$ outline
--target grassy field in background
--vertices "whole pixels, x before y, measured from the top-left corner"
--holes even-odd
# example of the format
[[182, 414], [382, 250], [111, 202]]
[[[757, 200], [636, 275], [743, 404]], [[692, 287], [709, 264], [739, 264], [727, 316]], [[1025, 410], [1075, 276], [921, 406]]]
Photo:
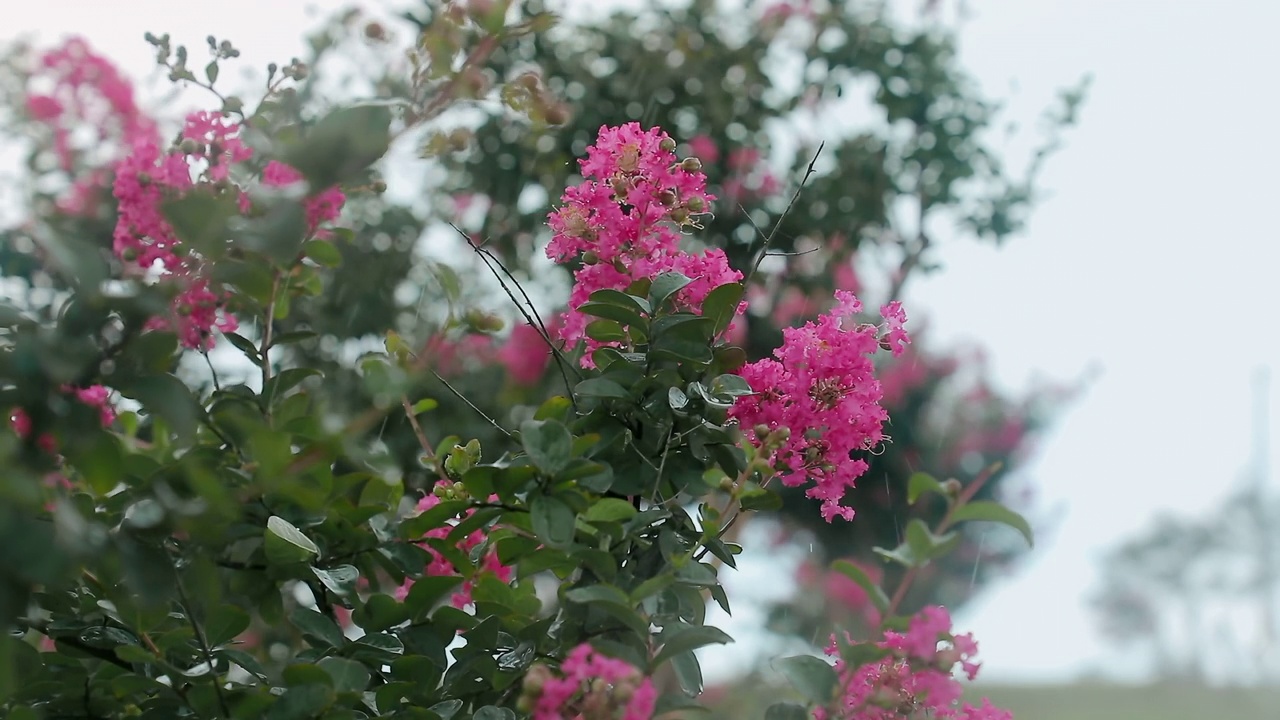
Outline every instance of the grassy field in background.
[[1178, 685], [1130, 686], [1098, 684], [1078, 684], [1057, 686], [1009, 686], [979, 685], [972, 687], [974, 697], [988, 696], [995, 705], [1012, 711], [1015, 720], [1280, 720], [1280, 688], [1264, 690], [1246, 690]]

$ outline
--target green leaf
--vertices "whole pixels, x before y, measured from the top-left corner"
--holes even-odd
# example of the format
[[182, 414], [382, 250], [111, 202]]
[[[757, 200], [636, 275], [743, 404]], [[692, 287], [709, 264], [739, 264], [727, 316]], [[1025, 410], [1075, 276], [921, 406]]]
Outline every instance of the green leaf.
[[771, 705], [766, 709], [764, 716], [765, 720], [807, 720], [811, 717], [809, 711], [805, 706], [791, 702], [779, 702]]
[[256, 364], [261, 362], [261, 358], [257, 346], [251, 341], [237, 333], [232, 332], [228, 333], [224, 333], [224, 337], [234, 346], [241, 351], [247, 359]]
[[216, 59], [211, 61], [206, 65], [205, 72], [206, 77], [210, 85], [216, 83], [219, 73], [219, 66]]
[[389, 108], [381, 105], [357, 105], [332, 111], [309, 129], [301, 141], [293, 144], [285, 155], [286, 162], [298, 170], [309, 182], [313, 190], [322, 190], [331, 186], [356, 179], [373, 163], [382, 157], [389, 149], [391, 138], [390, 130], [391, 112]]
[[692, 279], [678, 272], [664, 272], [654, 278], [650, 287], [648, 299], [651, 307], [655, 309], [659, 308], [669, 299], [679, 291], [693, 282]]
[[322, 266], [332, 268], [341, 265], [342, 257], [336, 245], [326, 240], [312, 239], [303, 244], [303, 254], [309, 259]]
[[297, 527], [282, 518], [273, 515], [268, 519], [264, 539], [264, 548], [268, 561], [274, 564], [288, 564], [306, 561], [321, 554], [317, 545], [303, 534]]
[[580, 381], [574, 388], [574, 394], [579, 397], [587, 398], [591, 397], [602, 398], [629, 399], [630, 395], [627, 389], [618, 383], [606, 378], [591, 378]]
[[1000, 523], [1013, 528], [1020, 532], [1030, 546], [1034, 546], [1034, 534], [1029, 522], [1020, 514], [996, 502], [990, 501], [975, 501], [956, 508], [952, 516], [953, 521], [986, 521]]
[[691, 651], [674, 656], [671, 660], [673, 670], [682, 689], [688, 694], [694, 696], [701, 694], [703, 687], [703, 678], [698, 660]]
[[529, 503], [532, 527], [535, 533], [551, 547], [564, 548], [572, 544], [575, 528], [576, 514], [571, 507], [558, 498], [542, 495], [535, 495]]
[[704, 300], [701, 307], [701, 315], [714, 321], [714, 335], [719, 336], [728, 328], [736, 314], [745, 290], [744, 284], [735, 282], [721, 285], [710, 291]]
[[908, 523], [905, 533], [906, 540], [905, 544], [909, 549], [909, 553], [916, 565], [922, 565], [953, 550], [960, 540], [958, 533], [952, 532], [940, 536], [932, 533], [925, 522], [919, 518], [915, 518]]
[[627, 339], [627, 335], [620, 324], [613, 320], [602, 319], [591, 322], [586, 326], [585, 331], [587, 337], [600, 342], [620, 342]]
[[219, 655], [257, 677], [261, 680], [265, 680], [267, 676], [266, 670], [258, 660], [244, 651], [231, 648], [222, 648], [215, 651], [215, 655]]
[[911, 475], [908, 482], [908, 504], [915, 504], [920, 497], [927, 493], [934, 493], [942, 495], [946, 494], [943, 484], [927, 473], [921, 472], [916, 472]]
[[[289, 199], [280, 199], [273, 202], [263, 215], [251, 218], [238, 230], [237, 237], [243, 247], [254, 252], [263, 254], [278, 267], [287, 268], [295, 265], [308, 229], [306, 209], [300, 201]], [[282, 319], [282, 308], [287, 308], [289, 294], [276, 295], [276, 319]]]
[[381, 631], [403, 623], [408, 617], [410, 609], [388, 595], [382, 594], [373, 594], [353, 615], [353, 621], [361, 627], [369, 631]]
[[204, 630], [208, 643], [212, 646], [220, 645], [229, 641], [240, 635], [250, 626], [250, 616], [245, 611], [235, 605], [221, 604], [210, 610], [204, 624]]
[[325, 587], [339, 596], [346, 596], [354, 592], [359, 576], [359, 572], [357, 568], [351, 565], [342, 565], [325, 569], [311, 567], [312, 571]]
[[520, 432], [522, 444], [532, 463], [540, 470], [548, 475], [554, 475], [564, 468], [572, 458], [573, 439], [567, 428], [563, 424], [553, 420], [528, 420], [521, 424]]
[[832, 569], [843, 574], [852, 580], [865, 591], [870, 599], [879, 611], [883, 613], [888, 609], [889, 599], [882, 589], [859, 567], [850, 561], [842, 559], [836, 561], [831, 565]]
[[645, 299], [613, 289], [602, 289], [591, 293], [588, 299], [593, 303], [608, 305], [628, 309], [637, 314], [647, 314], [651, 312], [651, 306]]
[[591, 522], [619, 522], [627, 520], [636, 515], [637, 511], [631, 502], [618, 498], [604, 498], [592, 504], [583, 515], [584, 520]]
[[741, 376], [734, 374], [722, 374], [713, 379], [710, 386], [711, 393], [720, 396], [728, 396], [734, 398], [752, 395], [756, 393]]
[[825, 706], [833, 698], [838, 679], [835, 669], [823, 659], [808, 655], [800, 655], [775, 660], [772, 664], [775, 669], [786, 676], [795, 689], [810, 702]]
[[672, 387], [668, 389], [668, 404], [672, 410], [681, 410], [688, 405], [688, 396], [677, 387]]
[[718, 628], [708, 625], [686, 625], [673, 628], [665, 628], [657, 639], [662, 644], [662, 648], [651, 662], [651, 668], [656, 669], [667, 660], [678, 654], [690, 651], [712, 644], [727, 644], [733, 642], [733, 638]]
[[511, 709], [490, 705], [484, 706], [476, 710], [472, 717], [472, 720], [516, 720], [517, 716]]
[[369, 671], [361, 663], [341, 657], [330, 656], [320, 659], [316, 664], [333, 678], [333, 686], [337, 692], [363, 692], [366, 688], [371, 677]]
[[576, 309], [581, 313], [617, 323], [619, 326], [630, 327], [646, 327], [646, 322], [640, 314], [630, 309], [611, 304], [596, 302], [588, 302], [581, 305]]
[[324, 716], [325, 711], [334, 703], [335, 695], [333, 688], [320, 684], [306, 684], [289, 688], [271, 707], [265, 720], [310, 720]]
[[176, 377], [170, 374], [143, 376], [120, 388], [121, 393], [138, 401], [146, 411], [161, 418], [185, 445], [193, 439], [204, 409], [196, 402], [187, 386]]
[[312, 368], [289, 368], [271, 377], [263, 388], [262, 397], [266, 398], [273, 405], [283, 399], [286, 393], [310, 377], [323, 375], [319, 370]]
[[780, 509], [783, 503], [782, 498], [777, 494], [761, 487], [751, 487], [741, 493], [739, 501], [742, 509], [752, 511], [772, 511]]
[[345, 642], [345, 637], [340, 627], [330, 618], [319, 612], [305, 608], [296, 608], [290, 616], [290, 622], [296, 627], [310, 640], [325, 646], [336, 648], [341, 647]]
[[425, 398], [415, 403], [412, 407], [412, 413], [416, 416], [432, 410], [438, 407], [438, 401], [432, 398]]
[[217, 261], [226, 254], [230, 234], [227, 227], [229, 218], [238, 213], [232, 193], [220, 196], [202, 192], [190, 192], [180, 198], [162, 202], [161, 211], [179, 239], [186, 245], [194, 249], [207, 259]]

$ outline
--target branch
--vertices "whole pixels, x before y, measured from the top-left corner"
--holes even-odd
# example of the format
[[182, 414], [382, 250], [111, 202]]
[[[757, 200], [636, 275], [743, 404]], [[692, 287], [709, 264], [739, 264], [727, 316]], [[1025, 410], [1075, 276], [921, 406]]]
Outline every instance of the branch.
[[[572, 393], [572, 387], [565, 369], [567, 367], [580, 379], [580, 373], [564, 356], [560, 348], [552, 341], [549, 330], [544, 323], [531, 300], [518, 280], [492, 252], [477, 244], [462, 230], [451, 223], [450, 225], [461, 235], [468, 244], [481, 258], [521, 314], [530, 325], [539, 331], [540, 335], [552, 352], [569, 394], [569, 399], [576, 409], [576, 403]], [[517, 299], [493, 265], [496, 265], [519, 291], [524, 300], [524, 305]], [[524, 309], [528, 305], [528, 312]]]
[[447, 388], [452, 393], [466, 404], [486, 421], [510, 440], [514, 440], [513, 435], [489, 416], [449, 383], [446, 379], [433, 369], [430, 369], [431, 374]]
[[132, 665], [120, 659], [113, 653], [107, 650], [91, 646], [70, 635], [64, 636], [56, 636], [51, 633], [47, 624], [33, 619], [21, 618], [16, 622], [20, 626], [24, 626], [54, 641], [68, 646], [85, 653], [95, 658], [114, 665], [128, 672], [133, 673], [134, 669]]
[[176, 561], [172, 562], [175, 574], [175, 582], [180, 604], [184, 611], [206, 662], [209, 666], [209, 675], [212, 682], [222, 716], [228, 718], [232, 717], [231, 711], [224, 695], [206, 635], [194, 616], [190, 601], [181, 578], [181, 572]]
[[760, 249], [760, 255], [753, 264], [752, 268], [743, 279], [743, 286], [747, 286], [766, 256], [768, 249], [778, 232], [783, 222], [794, 207], [806, 183], [815, 171], [814, 166], [826, 143], [822, 142], [810, 162], [800, 183], [787, 206], [779, 217], [773, 229], [765, 239]]

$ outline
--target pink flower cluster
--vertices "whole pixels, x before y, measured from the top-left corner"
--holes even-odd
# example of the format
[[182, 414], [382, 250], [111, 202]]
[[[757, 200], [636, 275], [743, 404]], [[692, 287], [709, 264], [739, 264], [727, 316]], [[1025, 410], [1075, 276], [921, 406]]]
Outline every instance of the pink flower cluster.
[[[822, 607], [836, 624], [847, 624], [845, 620], [852, 619], [863, 625], [870, 626], [880, 625], [881, 614], [864, 589], [848, 576], [838, 571], [828, 570], [813, 562], [804, 562], [797, 568], [796, 581], [800, 589], [799, 597], [820, 601]], [[883, 578], [883, 570], [879, 565], [867, 564], [850, 559], [851, 563], [857, 566], [878, 585]]]
[[[953, 675], [956, 665], [972, 681], [980, 668], [973, 659], [977, 652], [977, 644], [970, 634], [953, 635], [950, 615], [945, 608], [934, 606], [925, 608], [912, 619], [905, 634], [886, 630], [883, 640], [874, 645], [889, 654], [879, 661], [852, 668], [837, 660], [836, 667], [843, 695], [834, 714], [822, 708], [814, 712], [815, 720], [895, 720], [906, 717], [928, 717], [943, 720], [1012, 720], [1012, 713], [992, 706], [985, 698], [979, 707], [961, 702], [963, 688]], [[840, 656], [834, 635], [827, 649], [827, 655]]]
[[[853, 454], [869, 450], [883, 440], [882, 426], [888, 415], [881, 404], [881, 386], [875, 376], [871, 356], [886, 343], [899, 352], [907, 337], [901, 326], [906, 317], [894, 303], [885, 307], [888, 332], [882, 341], [877, 327], [864, 324], [846, 327], [847, 319], [862, 312], [862, 305], [850, 292], [836, 291], [836, 308], [801, 327], [783, 329], [784, 342], [770, 357], [742, 367], [740, 373], [757, 394], [740, 398], [730, 413], [743, 428], [766, 427], [770, 432], [785, 429], [790, 433], [773, 449], [771, 459], [784, 485], [795, 487], [813, 481], [805, 494], [821, 501], [821, 514], [829, 523], [836, 515], [851, 521], [855, 511], [841, 504], [845, 494], [869, 465]], [[763, 450], [767, 434], [749, 434]]]
[[[80, 171], [70, 189], [58, 202], [59, 209], [70, 214], [85, 214], [94, 210], [96, 195], [105, 187], [108, 177], [105, 166], [77, 167], [77, 160], [90, 153], [98, 154], [97, 162], [101, 162], [104, 149], [114, 157], [140, 139], [152, 137], [157, 133], [154, 122], [142, 113], [135, 102], [132, 85], [107, 59], [93, 52], [82, 38], [71, 38], [60, 47], [44, 53], [30, 76], [26, 105], [28, 114], [52, 131], [54, 152], [63, 171]], [[76, 134], [80, 130], [92, 130], [93, 136]]]
[[[719, 285], [742, 280], [742, 274], [730, 268], [723, 250], [709, 249], [695, 255], [680, 249], [681, 229], [697, 226], [696, 217], [708, 211], [713, 197], [706, 192], [706, 181], [696, 157], [677, 162], [675, 141], [657, 127], [643, 132], [637, 122], [617, 127], [604, 126], [580, 165], [585, 181], [564, 191], [562, 206], [551, 212], [547, 221], [554, 235], [546, 250], [547, 256], [560, 264], [579, 259], [583, 264], [574, 274], [575, 281], [560, 336], [571, 343], [583, 338], [589, 318], [576, 310], [595, 292], [602, 289], [624, 290], [635, 281], [655, 277], [664, 272], [679, 272], [695, 280], [676, 295], [677, 305], [696, 310], [709, 292]], [[588, 339], [588, 351], [601, 345]]]
[[[476, 572], [490, 573], [503, 582], [510, 582], [513, 568], [500, 564], [496, 550], [491, 549], [483, 556]], [[449, 560], [426, 544], [422, 542], [421, 547], [428, 551], [432, 559], [426, 569], [426, 576], [451, 576], [459, 574], [458, 570]], [[473, 580], [467, 580], [453, 595], [451, 601], [456, 608], [463, 609], [472, 602], [471, 593], [474, 586]], [[484, 542], [486, 536], [484, 530], [477, 530], [458, 542], [457, 548], [465, 555], [469, 555], [474, 548]], [[418, 511], [423, 512], [441, 503], [441, 498], [433, 494], [428, 494], [419, 501]], [[453, 529], [451, 524], [427, 531], [426, 538], [445, 539]], [[412, 579], [407, 579], [403, 585], [395, 591], [396, 600], [405, 600], [413, 583]], [[452, 482], [441, 480], [438, 484], [452, 486]], [[470, 516], [475, 510], [467, 510], [463, 517]], [[492, 500], [497, 501], [496, 495]]]
[[[524, 323], [514, 326], [507, 341], [497, 352], [497, 357], [507, 370], [508, 374], [515, 383], [524, 386], [532, 386], [541, 379], [551, 359], [551, 351], [539, 330], [528, 323]], [[548, 331], [555, 332], [550, 327]]]
[[[240, 124], [220, 113], [199, 112], [188, 115], [178, 148], [163, 150], [154, 138], [136, 143], [131, 154], [117, 165], [114, 191], [120, 210], [114, 235], [114, 252], [138, 274], [162, 270], [167, 281], [176, 283], [180, 289], [172, 303], [170, 317], [155, 318], [150, 327], [174, 329], [185, 348], [207, 350], [213, 346], [213, 331], [232, 332], [238, 327], [237, 319], [225, 310], [226, 296], [210, 284], [204, 260], [183, 245], [161, 210], [164, 202], [192, 192], [216, 193], [229, 191], [231, 168], [252, 159], [252, 150], [242, 141]], [[310, 235], [316, 234], [321, 224], [337, 220], [346, 198], [342, 191], [334, 186], [305, 200]], [[269, 186], [286, 186], [302, 180], [300, 173], [288, 166], [272, 160], [263, 171], [262, 183]], [[239, 209], [246, 214], [253, 211], [247, 195], [236, 187]]]
[[[63, 386], [60, 391], [75, 397], [80, 403], [98, 410], [100, 423], [105, 428], [116, 420], [116, 412], [110, 398], [110, 391], [102, 385], [94, 385], [84, 388], [77, 388], [70, 386]], [[11, 412], [9, 419], [12, 427], [19, 438], [26, 439], [31, 435], [33, 428], [31, 419], [23, 409], [17, 408]], [[44, 451], [52, 454], [58, 451], [56, 438], [46, 433], [36, 439], [37, 446]]]
[[622, 709], [622, 720], [651, 720], [656, 703], [657, 692], [650, 679], [643, 677], [638, 670], [626, 662], [599, 654], [587, 643], [573, 649], [562, 663], [560, 676], [556, 676], [544, 665], [535, 665], [525, 678], [523, 700], [532, 705], [532, 720], [583, 720], [587, 718], [615, 717], [616, 709]]
[[[322, 224], [337, 220], [345, 203], [345, 194], [336, 185], [305, 199], [304, 204], [309, 232], [315, 235]], [[287, 187], [304, 181], [302, 174], [295, 169], [281, 162], [273, 160], [268, 163], [262, 174], [262, 184], [269, 187]]]

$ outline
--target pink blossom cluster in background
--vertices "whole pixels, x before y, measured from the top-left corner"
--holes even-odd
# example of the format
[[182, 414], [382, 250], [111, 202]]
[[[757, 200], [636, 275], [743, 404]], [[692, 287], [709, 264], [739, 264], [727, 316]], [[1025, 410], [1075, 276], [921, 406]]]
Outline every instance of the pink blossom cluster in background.
[[[773, 356], [742, 367], [740, 373], [757, 394], [739, 399], [730, 414], [746, 429], [762, 425], [772, 431], [785, 428], [791, 432], [771, 458], [783, 484], [792, 488], [813, 481], [805, 494], [821, 501], [821, 515], [829, 522], [838, 516], [851, 521], [854, 509], [842, 505], [845, 493], [868, 468], [866, 461], [853, 455], [873, 448], [883, 440], [882, 426], [888, 415], [880, 403], [882, 392], [870, 357], [885, 344], [900, 354], [906, 341], [905, 315], [898, 304], [885, 305], [886, 331], [882, 339], [879, 327], [863, 324], [845, 327], [863, 308], [851, 292], [837, 291], [835, 309], [800, 327], [783, 329], [784, 340]], [[748, 435], [760, 446], [764, 439], [749, 431]]]
[[[558, 263], [580, 261], [560, 337], [572, 343], [584, 338], [589, 318], [576, 310], [595, 292], [602, 289], [623, 290], [637, 280], [654, 278], [665, 272], [679, 272], [695, 280], [676, 295], [677, 304], [684, 309], [697, 309], [708, 293], [719, 285], [742, 280], [742, 274], [730, 268], [723, 250], [712, 248], [693, 255], [680, 248], [681, 229], [696, 226], [697, 215], [707, 212], [714, 197], [706, 193], [706, 180], [695, 157], [678, 162], [675, 153], [676, 143], [658, 127], [643, 132], [637, 122], [617, 127], [601, 127], [597, 141], [580, 162], [584, 182], [566, 189], [562, 197], [562, 206], [549, 213], [548, 223], [554, 235], [546, 250], [547, 256]], [[603, 344], [587, 339], [588, 352]]]
[[[829, 618], [839, 625], [846, 624], [851, 615], [860, 623], [867, 626], [878, 626], [882, 616], [865, 590], [846, 574], [835, 570], [828, 570], [816, 562], [806, 560], [797, 567], [795, 579], [799, 590], [798, 597], [821, 603], [824, 610], [831, 612], [835, 617]], [[861, 570], [878, 586], [883, 579], [884, 571], [880, 565], [863, 563], [853, 559], [847, 559]]]
[[[167, 317], [154, 318], [149, 328], [175, 330], [185, 348], [207, 350], [213, 345], [213, 331], [235, 331], [238, 321], [225, 309], [226, 294], [210, 280], [203, 259], [182, 244], [161, 210], [165, 203], [191, 193], [234, 193], [243, 214], [254, 211], [242, 184], [255, 174], [244, 165], [254, 158], [252, 150], [243, 142], [241, 123], [220, 112], [194, 112], [187, 116], [176, 147], [163, 144], [156, 123], [138, 109], [131, 83], [107, 60], [93, 52], [85, 41], [74, 37], [59, 48], [44, 54], [30, 77], [27, 100], [28, 114], [52, 130], [55, 153], [62, 169], [77, 176], [71, 189], [58, 203], [63, 213], [86, 214], [96, 210], [95, 198], [113, 173], [112, 191], [119, 205], [112, 247], [131, 274], [140, 277], [159, 272], [165, 282], [178, 286]], [[346, 200], [342, 190], [333, 186], [305, 199], [310, 235], [322, 234], [321, 225], [337, 219]], [[274, 160], [265, 169], [260, 181], [267, 186], [288, 186], [303, 179], [296, 170]], [[85, 154], [105, 147], [113, 151], [105, 165], [94, 166]], [[77, 130], [93, 129], [97, 142], [82, 141], [77, 148]]]
[[[74, 397], [81, 403], [98, 411], [101, 424], [105, 428], [116, 420], [116, 411], [111, 402], [110, 391], [102, 385], [93, 385], [85, 388], [77, 388], [70, 386], [62, 386], [61, 391]], [[21, 407], [11, 411], [9, 418], [11, 425], [17, 435], [24, 440], [30, 436], [33, 430], [31, 419]], [[44, 451], [52, 454], [58, 451], [56, 439], [47, 432], [36, 439], [37, 446]]]
[[[1012, 720], [1012, 713], [992, 706], [985, 698], [978, 707], [962, 702], [963, 687], [952, 675], [957, 666], [971, 680], [976, 677], [980, 666], [974, 660], [978, 646], [970, 634], [953, 634], [950, 615], [944, 607], [933, 606], [925, 608], [911, 619], [906, 633], [887, 631], [875, 646], [889, 654], [878, 661], [851, 668], [838, 658], [836, 668], [840, 681], [841, 697], [834, 712], [819, 708], [814, 713], [815, 720], [896, 720], [906, 717], [928, 717], [943, 720]], [[838, 643], [833, 635], [826, 651], [829, 656], [839, 657]]]
[[135, 101], [131, 83], [105, 58], [95, 53], [82, 38], [71, 38], [61, 46], [40, 56], [28, 79], [26, 106], [28, 114], [52, 132], [53, 148], [60, 170], [75, 174], [70, 189], [56, 202], [60, 211], [74, 215], [92, 214], [109, 182], [109, 162], [117, 158], [138, 140], [156, 136], [156, 124], [140, 110]]
[[543, 665], [536, 665], [530, 669], [524, 682], [525, 699], [531, 700], [533, 720], [583, 720], [587, 718], [613, 717], [617, 709], [622, 709], [622, 720], [651, 720], [656, 703], [657, 692], [650, 679], [642, 676], [639, 670], [624, 661], [599, 654], [588, 644], [583, 643], [571, 651], [561, 664], [559, 677]]
[[[512, 568], [501, 564], [498, 558], [496, 550], [491, 548], [482, 558], [476, 569], [477, 574], [488, 573], [505, 583], [510, 583], [512, 576]], [[428, 552], [432, 558], [424, 573], [428, 576], [455, 576], [460, 574], [457, 569], [448, 559], [424, 542], [419, 545]], [[457, 549], [468, 557], [473, 549], [486, 540], [486, 530], [478, 529], [458, 542]], [[461, 610], [472, 603], [471, 592], [474, 586], [474, 577], [464, 582], [452, 597], [452, 604]], [[429, 493], [418, 502], [418, 513], [424, 512], [440, 504], [442, 498]], [[453, 525], [447, 524], [428, 531], [425, 538], [445, 540], [453, 529]], [[407, 579], [403, 585], [395, 591], [396, 600], [405, 600], [413, 583], [412, 579]], [[463, 519], [476, 512], [473, 508], [465, 511]], [[441, 480], [438, 485], [453, 485], [448, 480]], [[497, 496], [492, 496], [491, 501], [497, 501]]]

